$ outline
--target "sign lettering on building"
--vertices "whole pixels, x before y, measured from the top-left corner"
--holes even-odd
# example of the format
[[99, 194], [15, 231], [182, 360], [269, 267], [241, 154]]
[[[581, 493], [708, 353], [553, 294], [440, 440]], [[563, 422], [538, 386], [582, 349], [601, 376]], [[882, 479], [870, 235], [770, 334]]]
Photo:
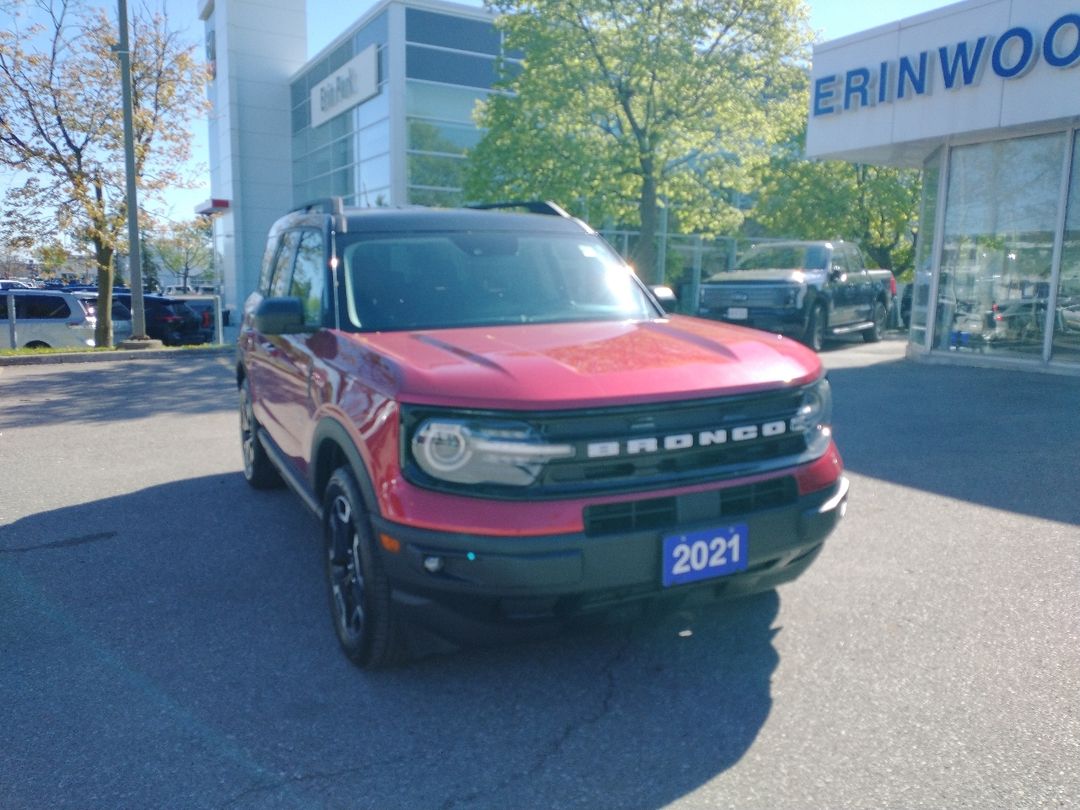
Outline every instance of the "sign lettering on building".
[[312, 127], [318, 126], [339, 114], [370, 98], [378, 93], [378, 69], [377, 46], [370, 45], [347, 63], [312, 88], [310, 98]]
[[1040, 59], [1053, 69], [1067, 69], [1080, 65], [1080, 14], [1068, 13], [1058, 18], [1043, 33], [1021, 25], [1010, 28], [998, 36], [984, 35], [972, 41], [963, 41], [872, 65], [856, 67], [841, 73], [834, 73], [816, 78], [812, 87], [811, 114], [815, 117], [832, 115], [932, 94], [936, 84], [949, 92], [979, 84], [988, 70], [1002, 80], [1016, 79], [1028, 74]]

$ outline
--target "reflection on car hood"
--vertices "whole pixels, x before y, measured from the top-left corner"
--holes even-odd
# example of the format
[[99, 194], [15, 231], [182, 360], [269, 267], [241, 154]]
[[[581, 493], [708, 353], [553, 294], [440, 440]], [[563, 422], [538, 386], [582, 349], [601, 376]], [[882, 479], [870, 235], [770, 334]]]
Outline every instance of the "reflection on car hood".
[[740, 393], [808, 382], [821, 375], [821, 363], [815, 354], [797, 343], [771, 334], [701, 319], [676, 316], [667, 319], [633, 322], [595, 322], [501, 326], [406, 332], [340, 335], [344, 350], [373, 350], [395, 383], [397, 396], [404, 401], [432, 404], [452, 403], [458, 406], [525, 409], [567, 408], [682, 399]]

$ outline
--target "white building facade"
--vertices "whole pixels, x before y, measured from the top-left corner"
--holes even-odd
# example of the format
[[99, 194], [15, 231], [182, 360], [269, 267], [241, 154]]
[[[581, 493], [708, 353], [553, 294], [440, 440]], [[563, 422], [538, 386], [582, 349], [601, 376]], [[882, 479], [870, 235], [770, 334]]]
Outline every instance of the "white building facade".
[[936, 361], [1015, 366], [1080, 374], [1080, 69], [1080, 3], [1063, 0], [968, 0], [814, 47], [807, 145], [808, 157], [923, 168], [924, 182], [911, 309], [909, 355]]
[[268, 229], [282, 213], [316, 199], [340, 195], [347, 205], [372, 206], [415, 204], [458, 205], [464, 201], [461, 188], [465, 152], [482, 137], [472, 118], [476, 104], [488, 96], [505, 61], [493, 16], [485, 10], [437, 0], [382, 0], [315, 56], [306, 60], [306, 5], [304, 0], [205, 0], [200, 10], [207, 37], [207, 57], [212, 66], [210, 132], [211, 198], [201, 211], [215, 214], [215, 250], [225, 282], [226, 306], [237, 307], [257, 284]]

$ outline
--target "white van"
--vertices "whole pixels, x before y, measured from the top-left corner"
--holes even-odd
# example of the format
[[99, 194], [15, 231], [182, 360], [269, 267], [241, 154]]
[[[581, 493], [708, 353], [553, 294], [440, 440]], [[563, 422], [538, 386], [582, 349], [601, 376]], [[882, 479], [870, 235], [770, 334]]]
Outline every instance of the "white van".
[[91, 312], [78, 297], [69, 292], [28, 289], [10, 289], [0, 292], [0, 346], [11, 348], [72, 348], [93, 347], [96, 322]]

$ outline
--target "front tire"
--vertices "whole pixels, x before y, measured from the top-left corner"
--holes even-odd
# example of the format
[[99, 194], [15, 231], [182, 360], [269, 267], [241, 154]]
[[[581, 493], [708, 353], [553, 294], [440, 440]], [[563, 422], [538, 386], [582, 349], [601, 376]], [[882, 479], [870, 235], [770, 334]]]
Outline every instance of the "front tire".
[[245, 377], [240, 386], [240, 432], [243, 460], [243, 474], [249, 485], [256, 489], [270, 489], [282, 485], [282, 480], [258, 437], [259, 425], [254, 416], [249, 382]]
[[873, 326], [869, 329], [863, 331], [862, 336], [865, 342], [879, 342], [882, 338], [884, 333], [887, 316], [887, 312], [883, 302], [877, 301], [874, 306], [872, 317]]
[[805, 333], [802, 342], [811, 349], [816, 352], [820, 352], [823, 347], [825, 337], [826, 323], [826, 315], [824, 307], [820, 304], [815, 304], [812, 309], [807, 324]]
[[374, 535], [356, 480], [349, 468], [341, 467], [334, 472], [326, 488], [323, 501], [323, 528], [327, 579], [332, 617], [340, 644], [347, 657], [360, 668], [377, 669], [400, 663], [405, 659], [405, 646], [401, 626], [392, 609], [390, 585], [375, 547]]

